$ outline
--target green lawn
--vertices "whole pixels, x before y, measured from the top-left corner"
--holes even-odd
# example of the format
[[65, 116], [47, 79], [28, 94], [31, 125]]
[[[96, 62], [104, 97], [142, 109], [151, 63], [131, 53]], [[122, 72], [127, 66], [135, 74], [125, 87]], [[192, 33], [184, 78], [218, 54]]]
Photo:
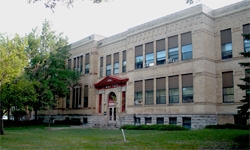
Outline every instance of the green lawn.
[[164, 131], [134, 130], [125, 130], [127, 142], [124, 142], [121, 130], [110, 130], [88, 129], [74, 129], [52, 130], [48, 130], [38, 126], [39, 127], [31, 127], [23, 128], [25, 127], [7, 128], [5, 130], [5, 135], [0, 136], [0, 140], [1, 150], [10, 149], [50, 149], [71, 149], [69, 150], [78, 149], [146, 149], [249, 149], [249, 130], [213, 130], [209, 129], [186, 131]]

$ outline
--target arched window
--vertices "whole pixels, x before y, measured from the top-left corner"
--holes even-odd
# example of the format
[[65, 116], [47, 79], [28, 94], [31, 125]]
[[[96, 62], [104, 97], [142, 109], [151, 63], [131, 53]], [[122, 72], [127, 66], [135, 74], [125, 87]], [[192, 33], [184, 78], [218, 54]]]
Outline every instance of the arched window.
[[116, 94], [113, 92], [112, 91], [109, 95], [109, 101], [116, 101]]
[[73, 88], [73, 95], [72, 104], [72, 108], [77, 109], [77, 108], [81, 108], [81, 94], [82, 96], [81, 91], [81, 86], [79, 85], [75, 85]]

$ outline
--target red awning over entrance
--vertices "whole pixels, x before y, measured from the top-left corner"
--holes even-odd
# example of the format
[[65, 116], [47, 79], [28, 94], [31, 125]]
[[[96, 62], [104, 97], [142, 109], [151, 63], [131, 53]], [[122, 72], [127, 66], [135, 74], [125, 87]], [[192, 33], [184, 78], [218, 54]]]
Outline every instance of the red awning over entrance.
[[100, 89], [105, 89], [114, 88], [120, 86], [125, 86], [127, 82], [130, 79], [126, 78], [122, 78], [115, 76], [108, 76], [106, 77], [102, 80], [99, 82], [95, 84], [94, 83], [95, 88], [99, 90]]

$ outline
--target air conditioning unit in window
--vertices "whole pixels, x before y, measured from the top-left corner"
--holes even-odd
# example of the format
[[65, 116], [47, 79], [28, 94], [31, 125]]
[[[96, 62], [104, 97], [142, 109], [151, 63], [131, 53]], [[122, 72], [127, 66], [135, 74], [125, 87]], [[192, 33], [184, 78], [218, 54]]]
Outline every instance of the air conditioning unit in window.
[[145, 63], [145, 68], [154, 66], [154, 63]]

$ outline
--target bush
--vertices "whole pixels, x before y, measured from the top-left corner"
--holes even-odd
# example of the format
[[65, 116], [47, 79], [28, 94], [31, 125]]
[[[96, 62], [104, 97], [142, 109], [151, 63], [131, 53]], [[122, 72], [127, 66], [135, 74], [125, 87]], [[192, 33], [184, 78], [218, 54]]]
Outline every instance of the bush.
[[180, 126], [174, 125], [122, 125], [124, 126], [120, 127], [120, 129], [133, 130], [154, 130], [169, 131], [174, 131], [183, 130], [187, 130], [189, 129]]
[[23, 116], [27, 115], [26, 111], [22, 110], [14, 110], [11, 112], [13, 116], [16, 121], [19, 120], [20, 117]]
[[244, 125], [234, 124], [226, 123], [228, 124], [224, 124], [220, 125], [221, 124], [215, 125], [209, 125], [204, 128], [206, 129], [236, 129], [249, 130], [249, 125]]
[[30, 126], [37, 125], [41, 125], [43, 124], [35, 121], [36, 120], [31, 120], [19, 121], [7, 120], [3, 120], [4, 128], [13, 127], [17, 127]]
[[54, 124], [57, 125], [81, 125], [82, 123], [79, 118], [72, 118], [70, 121], [69, 119], [63, 120], [55, 120]]

